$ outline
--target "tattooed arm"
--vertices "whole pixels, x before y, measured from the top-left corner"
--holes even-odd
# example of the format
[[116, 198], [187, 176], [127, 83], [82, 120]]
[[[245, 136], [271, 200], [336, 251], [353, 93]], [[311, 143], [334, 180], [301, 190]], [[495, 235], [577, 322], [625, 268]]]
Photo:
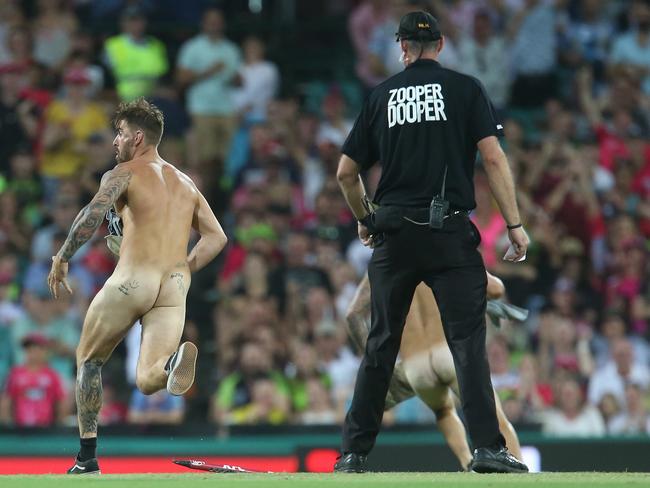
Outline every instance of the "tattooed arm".
[[348, 332], [353, 342], [360, 352], [364, 352], [370, 328], [370, 286], [367, 274], [361, 282], [358, 287], [354, 297], [348, 309], [346, 316], [346, 320], [348, 328]]
[[58, 290], [60, 284], [71, 294], [72, 290], [67, 281], [68, 261], [81, 246], [90, 239], [103, 220], [107, 211], [127, 189], [132, 176], [131, 171], [123, 163], [103, 175], [99, 190], [88, 205], [82, 209], [75, 219], [68, 236], [62, 247], [52, 259], [52, 266], [48, 278], [48, 285], [54, 298], [58, 298]]
[[113, 169], [104, 174], [98, 191], [89, 204], [80, 211], [73, 224], [66, 240], [56, 256], [65, 262], [69, 261], [78, 249], [91, 238], [96, 230], [101, 224], [107, 211], [127, 189], [132, 176], [132, 172], [123, 165], [118, 165]]

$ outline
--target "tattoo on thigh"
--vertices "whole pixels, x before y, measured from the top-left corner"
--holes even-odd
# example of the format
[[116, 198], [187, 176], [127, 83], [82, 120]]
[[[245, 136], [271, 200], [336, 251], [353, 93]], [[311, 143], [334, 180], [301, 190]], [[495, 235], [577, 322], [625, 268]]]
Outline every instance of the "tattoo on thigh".
[[138, 281], [136, 280], [131, 280], [123, 283], [119, 286], [118, 290], [124, 294], [124, 295], [128, 296], [131, 289], [132, 290], [138, 288], [140, 285]]
[[186, 291], [183, 274], [178, 272], [175, 272], [170, 275], [171, 280], [172, 279], [176, 279], [177, 285], [180, 292], [184, 295]]
[[76, 399], [80, 429], [82, 434], [93, 433], [97, 433], [97, 419], [102, 403], [102, 388], [101, 373], [102, 361], [98, 360], [90, 360], [85, 362], [81, 365], [77, 375]]

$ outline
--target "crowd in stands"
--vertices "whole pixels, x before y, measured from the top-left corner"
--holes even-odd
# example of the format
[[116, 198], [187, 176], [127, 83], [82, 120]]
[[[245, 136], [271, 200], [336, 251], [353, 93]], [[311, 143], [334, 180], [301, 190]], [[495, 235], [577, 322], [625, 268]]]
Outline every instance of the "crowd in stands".
[[[97, 190], [101, 174], [113, 166], [111, 114], [119, 101], [145, 96], [161, 108], [166, 116], [161, 155], [191, 176], [217, 213], [231, 241], [218, 260], [192, 278], [184, 337], [200, 345], [197, 385], [183, 398], [141, 395], [133, 385], [140, 337], [137, 324], [105, 368], [102, 424], [210, 422], [221, 425], [339, 424], [350, 400], [360, 356], [346, 336], [345, 313], [372, 253], [356, 239], [356, 226], [334, 179], [341, 147], [359, 108], [342, 88], [344, 80], [321, 80], [328, 88], [317, 100], [286, 89], [278, 65], [266, 57], [264, 40], [247, 31], [234, 43], [224, 11], [208, 5], [188, 37], [162, 41], [147, 22], [157, 13], [156, 2], [39, 0], [30, 2], [0, 1], [0, 424], [27, 427], [74, 425], [75, 350], [86, 308], [116, 264], [100, 232], [69, 263], [74, 293], [52, 300], [45, 283], [52, 255], [59, 249], [76, 214]], [[357, 62], [349, 74], [362, 94], [402, 68], [395, 36], [397, 19], [409, 10], [428, 8], [439, 18], [446, 40], [440, 64], [479, 77], [500, 113], [507, 136], [502, 140], [516, 179], [522, 217], [532, 241], [525, 263], [503, 262], [507, 231], [478, 162], [474, 221], [482, 234], [481, 250], [487, 269], [504, 280], [508, 301], [531, 310], [526, 323], [489, 327], [488, 357], [495, 387], [510, 419], [517, 425], [537, 426], [550, 436], [650, 435], [650, 37], [650, 2], [643, 0], [342, 0], [334, 3], [347, 14], [347, 30]], [[387, 415], [385, 422], [432, 423], [435, 417], [417, 400], [409, 400]], [[88, 31], [100, 18], [115, 19], [111, 31]], [[368, 188], [375, 187], [381, 168], [375, 167], [365, 176]]]

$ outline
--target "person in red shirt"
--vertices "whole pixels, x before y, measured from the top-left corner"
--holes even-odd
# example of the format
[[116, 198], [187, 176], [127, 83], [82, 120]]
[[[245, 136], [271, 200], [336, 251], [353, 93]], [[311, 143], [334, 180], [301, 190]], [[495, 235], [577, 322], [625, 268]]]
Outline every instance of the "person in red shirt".
[[48, 341], [43, 335], [31, 334], [23, 338], [22, 345], [25, 351], [25, 364], [18, 366], [14, 366], [10, 371], [0, 405], [0, 418], [5, 422], [20, 427], [45, 427], [53, 425], [62, 421], [65, 415], [64, 391], [62, 382], [57, 373], [49, 367], [47, 361], [48, 351], [47, 347]]

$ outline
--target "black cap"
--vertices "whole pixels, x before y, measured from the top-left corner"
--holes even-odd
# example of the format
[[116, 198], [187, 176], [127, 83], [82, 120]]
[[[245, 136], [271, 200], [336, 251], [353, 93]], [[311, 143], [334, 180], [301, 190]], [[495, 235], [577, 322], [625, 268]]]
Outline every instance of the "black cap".
[[406, 14], [401, 18], [398, 31], [396, 34], [396, 40], [413, 40], [425, 42], [438, 40], [442, 37], [437, 19], [430, 14], [424, 11], [417, 11]]

